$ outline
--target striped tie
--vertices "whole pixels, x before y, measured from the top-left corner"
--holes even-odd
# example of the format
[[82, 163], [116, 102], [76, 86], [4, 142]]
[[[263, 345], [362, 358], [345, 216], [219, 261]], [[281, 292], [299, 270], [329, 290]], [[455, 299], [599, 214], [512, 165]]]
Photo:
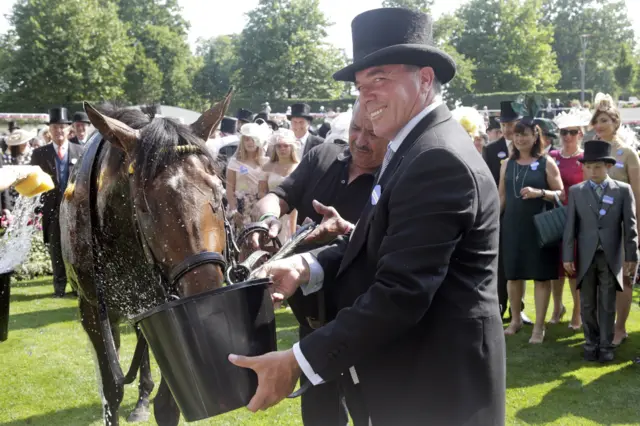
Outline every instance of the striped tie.
[[392, 147], [388, 146], [387, 151], [383, 160], [378, 179], [379, 180], [386, 168], [390, 162], [392, 157], [393, 157], [394, 151], [390, 148]]
[[596, 194], [598, 198], [598, 201], [600, 201], [602, 200], [602, 196], [604, 191], [601, 185], [596, 185], [595, 190]]

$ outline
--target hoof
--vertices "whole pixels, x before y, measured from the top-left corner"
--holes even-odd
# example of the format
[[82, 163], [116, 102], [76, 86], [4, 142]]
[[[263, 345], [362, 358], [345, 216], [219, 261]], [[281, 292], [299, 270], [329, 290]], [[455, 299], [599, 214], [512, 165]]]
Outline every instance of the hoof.
[[149, 404], [147, 401], [140, 401], [135, 408], [127, 418], [127, 422], [131, 423], [140, 422], [144, 422], [148, 421], [150, 417], [150, 413]]

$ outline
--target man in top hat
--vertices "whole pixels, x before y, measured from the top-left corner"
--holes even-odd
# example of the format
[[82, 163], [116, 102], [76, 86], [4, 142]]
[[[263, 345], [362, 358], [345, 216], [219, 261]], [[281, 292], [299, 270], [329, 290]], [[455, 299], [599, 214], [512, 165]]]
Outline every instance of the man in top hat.
[[356, 82], [361, 102], [371, 119], [375, 135], [390, 142], [370, 196], [350, 237], [338, 239], [329, 247], [266, 264], [257, 276], [272, 275], [275, 301], [291, 295], [299, 286], [306, 295], [322, 288], [338, 309], [335, 319], [308, 335], [291, 349], [255, 357], [229, 356], [231, 363], [257, 371], [258, 390], [247, 407], [252, 410], [264, 409], [288, 396], [302, 372], [314, 385], [338, 379], [344, 387], [348, 408], [356, 425], [502, 426], [505, 422], [505, 343], [496, 290], [498, 252], [499, 196], [493, 177], [468, 136], [440, 98], [441, 86], [455, 77], [455, 61], [432, 43], [432, 19], [426, 14], [399, 8], [367, 10], [352, 21], [354, 63], [334, 74], [335, 80]]
[[[608, 170], [617, 163], [611, 155], [611, 144], [604, 141], [587, 141], [585, 145], [584, 157], [578, 161], [583, 163], [587, 180], [571, 187], [568, 192], [567, 220], [563, 240], [563, 260], [565, 269], [571, 274], [577, 273], [577, 280], [580, 290], [581, 308], [585, 340], [584, 357], [589, 361], [611, 362], [614, 357], [614, 329], [616, 310], [616, 291], [623, 291], [623, 275], [635, 278], [638, 259], [638, 236], [634, 196], [629, 184], [608, 178]], [[575, 243], [577, 243], [578, 262], [576, 268], [574, 256]]]
[[255, 115], [252, 111], [248, 110], [249, 109], [240, 108], [237, 113], [236, 117], [237, 121], [237, 129], [235, 130], [239, 131], [243, 124], [251, 123], [254, 121]]
[[500, 122], [494, 117], [489, 117], [489, 124], [487, 128], [487, 135], [489, 143], [492, 143], [498, 140], [503, 136], [501, 127]]
[[318, 136], [312, 135], [309, 131], [313, 118], [310, 112], [310, 105], [303, 103], [298, 103], [291, 105], [291, 114], [286, 117], [291, 123], [291, 128], [301, 145], [299, 154], [301, 158], [314, 147], [322, 143], [325, 140]]
[[[503, 136], [496, 141], [486, 145], [483, 154], [484, 159], [488, 166], [494, 178], [497, 188], [500, 178], [500, 170], [503, 162], [505, 162], [511, 154], [515, 127], [518, 121], [522, 118], [512, 107], [512, 101], [502, 101], [500, 104], [500, 116], [498, 119]], [[507, 309], [508, 298], [507, 287], [507, 280], [504, 273], [504, 267], [502, 263], [502, 256], [499, 256], [497, 288], [501, 313], [503, 317]], [[522, 319], [524, 324], [532, 325], [532, 322], [524, 312], [524, 300], [522, 306]]]
[[232, 117], [223, 117], [220, 126], [220, 137], [212, 151], [213, 155], [217, 158], [220, 163], [224, 164], [225, 170], [226, 175], [226, 165], [229, 159], [236, 151], [240, 140], [237, 131], [237, 119]]
[[80, 111], [75, 113], [74, 112], [72, 126], [75, 133], [74, 137], [70, 139], [70, 142], [74, 144], [83, 145], [87, 142], [87, 127], [91, 124], [85, 111]]
[[59, 209], [63, 194], [66, 189], [71, 169], [77, 162], [82, 153], [83, 147], [77, 144], [69, 143], [66, 136], [66, 129], [71, 122], [68, 118], [67, 108], [52, 108], [49, 112], [50, 119], [48, 124], [52, 139], [52, 143], [36, 149], [32, 152], [31, 164], [39, 166], [47, 173], [51, 175], [55, 185], [54, 189], [43, 194], [43, 201], [42, 220], [44, 241], [48, 246], [51, 259], [54, 278], [54, 297], [64, 297], [67, 283], [66, 273], [61, 251], [59, 217]]

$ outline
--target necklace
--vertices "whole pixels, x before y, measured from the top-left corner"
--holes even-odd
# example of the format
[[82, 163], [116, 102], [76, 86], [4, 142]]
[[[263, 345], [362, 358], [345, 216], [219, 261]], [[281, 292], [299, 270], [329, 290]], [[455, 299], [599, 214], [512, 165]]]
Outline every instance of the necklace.
[[[521, 191], [525, 185], [526, 178], [530, 165], [522, 166], [514, 160], [513, 176], [514, 178], [513, 188], [514, 196], [517, 198], [522, 198]], [[522, 178], [522, 182], [520, 184], [520, 189], [518, 192], [516, 189], [517, 184], [523, 171], [525, 172]], [[517, 175], [516, 173], [516, 169], [518, 169]]]
[[560, 156], [565, 159], [568, 159], [576, 156], [580, 154], [580, 148], [578, 147], [574, 153], [569, 155], [568, 156], [563, 154], [564, 150], [564, 149], [560, 152]]

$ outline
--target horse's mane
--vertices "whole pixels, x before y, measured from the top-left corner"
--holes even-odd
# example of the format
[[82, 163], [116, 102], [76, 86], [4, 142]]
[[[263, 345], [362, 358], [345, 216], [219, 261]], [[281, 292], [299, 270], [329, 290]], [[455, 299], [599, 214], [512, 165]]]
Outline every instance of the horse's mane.
[[[168, 166], [177, 162], [182, 155], [190, 153], [196, 153], [207, 157], [211, 166], [211, 171], [215, 172], [214, 167], [215, 161], [203, 141], [191, 132], [190, 128], [171, 118], [153, 118], [141, 110], [130, 108], [117, 108], [107, 105], [100, 110], [106, 115], [122, 122], [134, 129], [140, 130], [140, 137], [133, 154], [135, 164], [133, 168], [136, 181], [143, 186], [152, 181]], [[176, 146], [194, 146], [193, 150], [186, 149], [182, 151], [176, 150]]]

